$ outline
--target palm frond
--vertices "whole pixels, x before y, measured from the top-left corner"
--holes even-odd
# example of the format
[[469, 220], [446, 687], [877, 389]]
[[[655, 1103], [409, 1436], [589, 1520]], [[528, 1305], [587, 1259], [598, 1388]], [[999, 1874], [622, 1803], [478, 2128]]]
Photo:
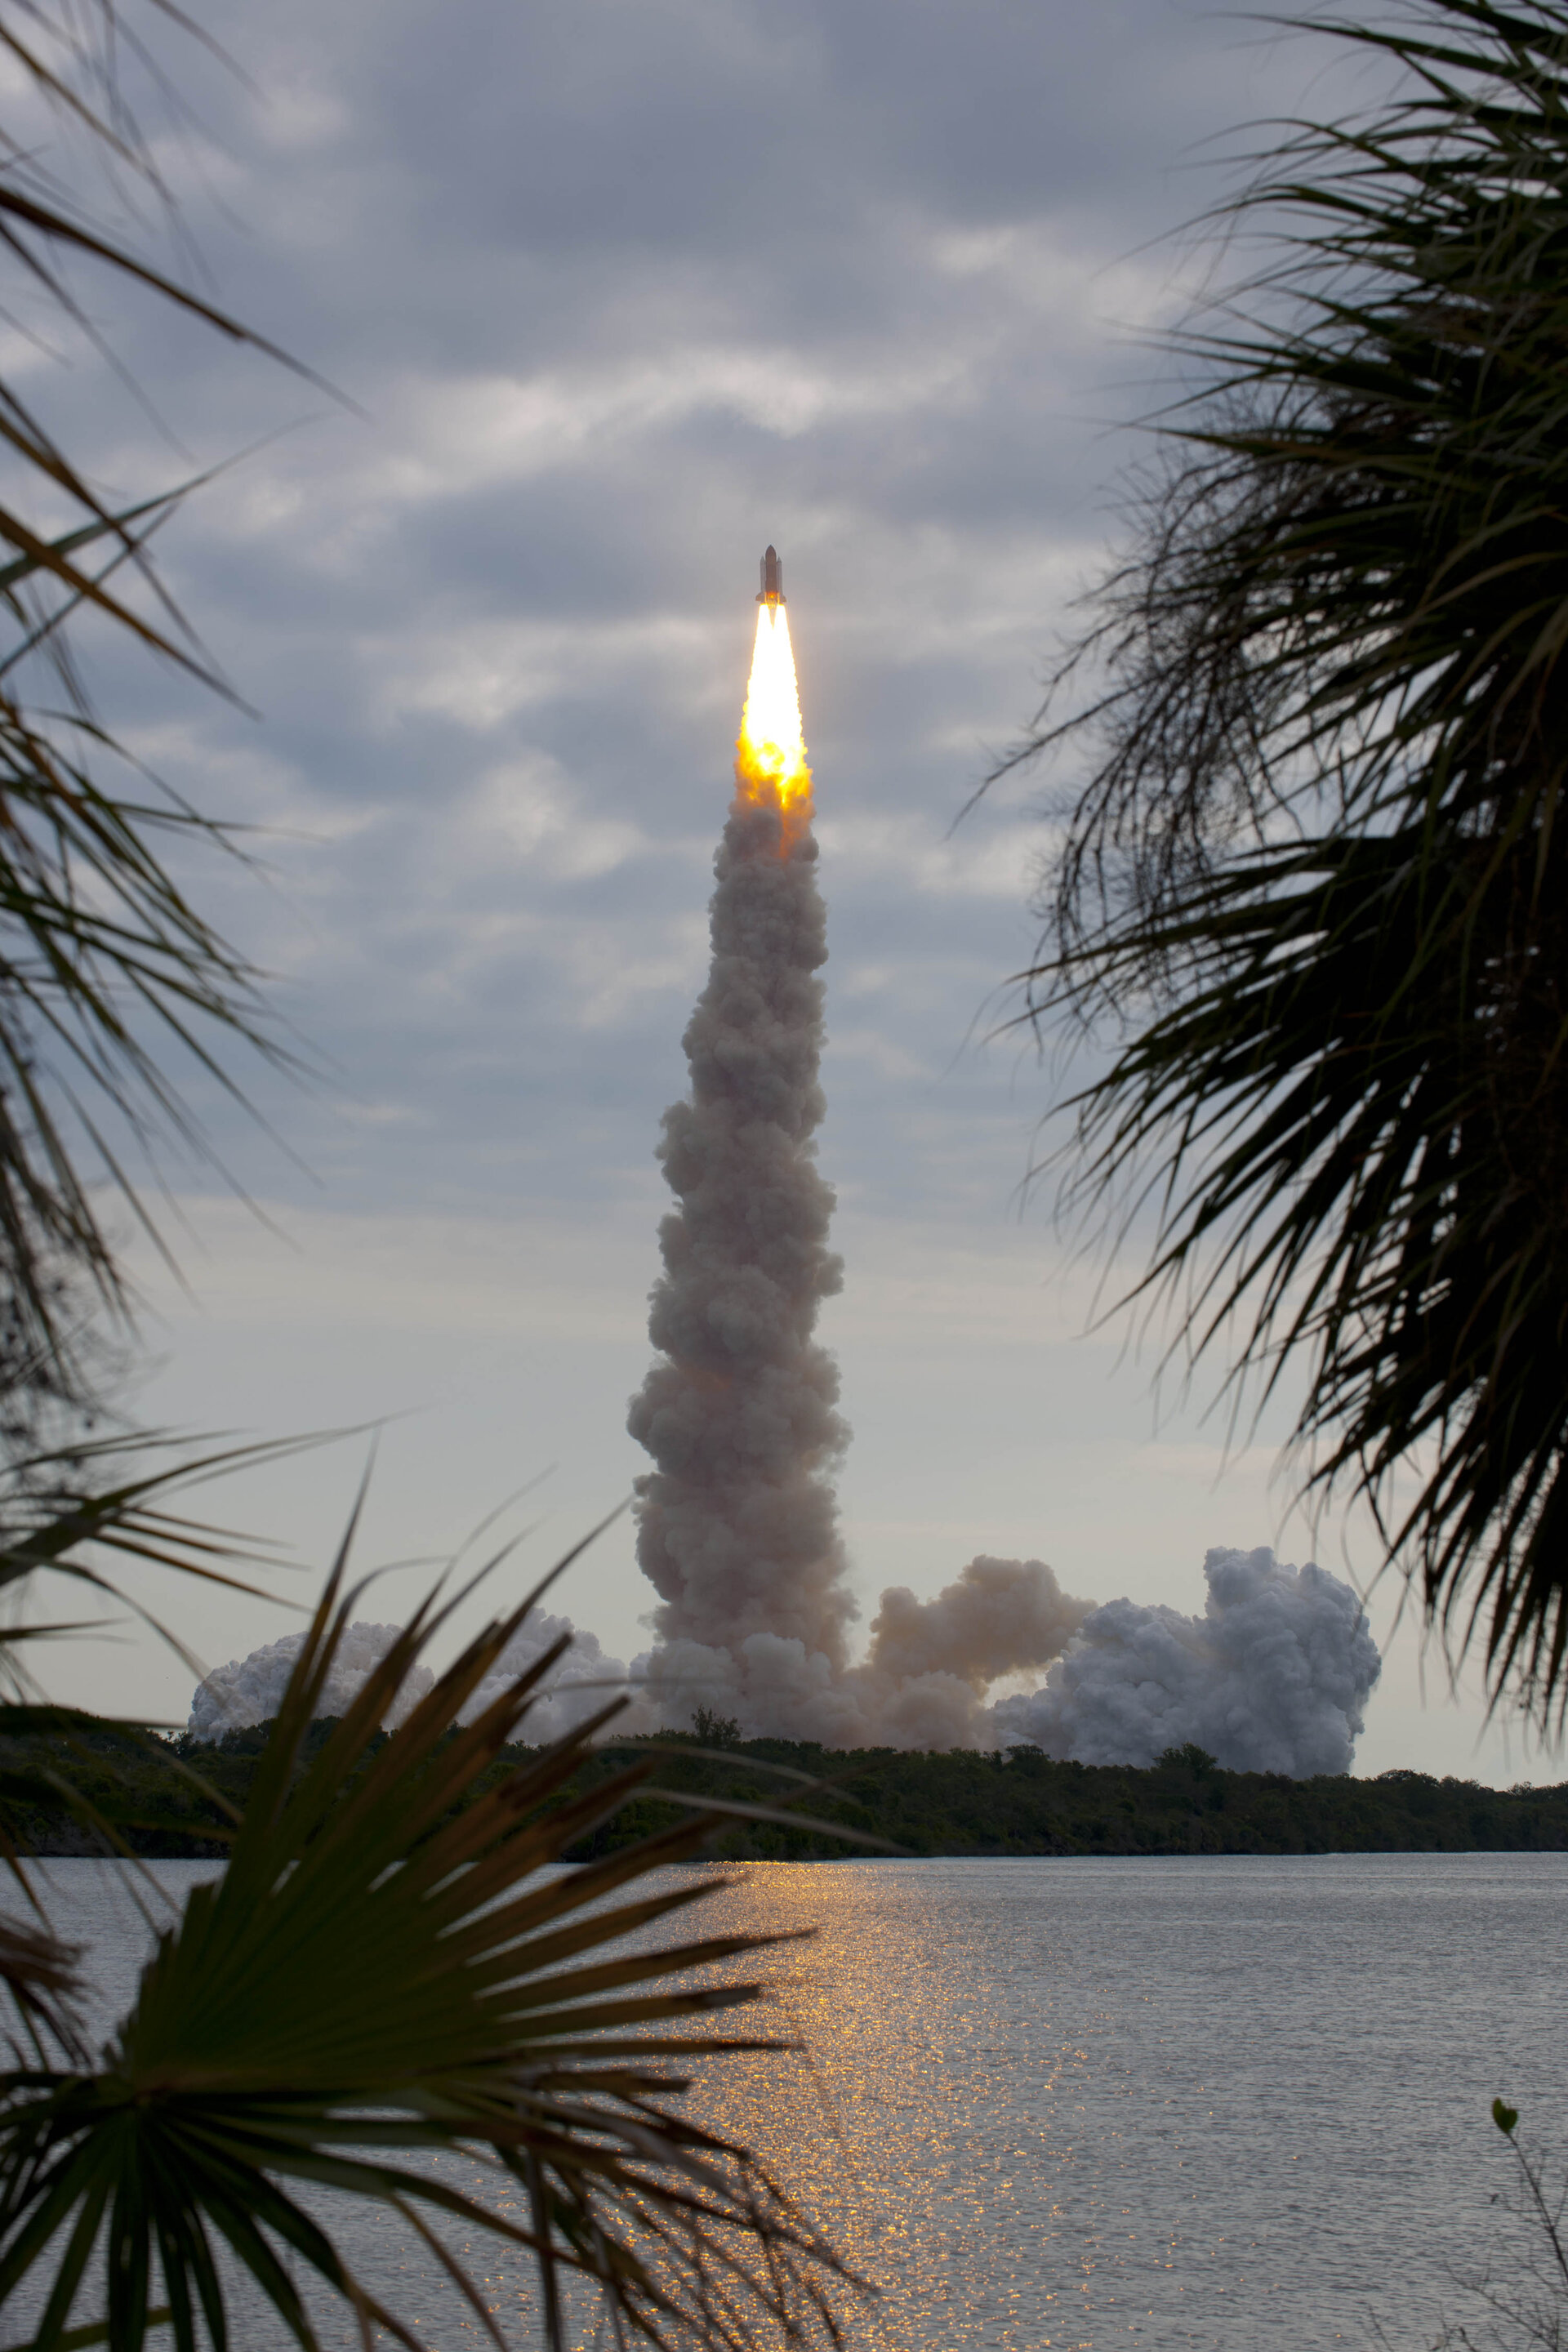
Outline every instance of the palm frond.
[[[79, 2019], [84, 1990], [79, 1970], [80, 1948], [63, 1942], [45, 1924], [33, 1924], [0, 1915], [0, 1974], [37, 2059], [41, 2063], [51, 2042], [68, 2062], [82, 2063], [88, 2058]], [[24, 2057], [13, 2045], [13, 2055]]]
[[1560, 0], [1407, 0], [1381, 24], [1289, 19], [1403, 67], [1403, 85], [1362, 119], [1272, 131], [1260, 174], [1221, 215], [1271, 239], [1261, 274], [1181, 344], [1197, 385], [1160, 424], [1166, 454], [1134, 496], [1129, 550], [1056, 675], [1057, 697], [1096, 681], [1086, 709], [1058, 722], [1049, 703], [1018, 758], [1081, 740], [1092, 748], [1042, 903], [1048, 929], [1026, 989], [1026, 1016], [1103, 1038], [1110, 1061], [1077, 1096], [1061, 1167], [1073, 1213], [1152, 1214], [1157, 1237], [1134, 1297], [1165, 1301], [1188, 1360], [1235, 1345], [1234, 1376], [1272, 1383], [1288, 1360], [1309, 1370], [1298, 1430], [1312, 1491], [1363, 1495], [1457, 1653], [1479, 1637], [1493, 1679], [1548, 1722], [1568, 1696], [1568, 16]]
[[[198, 1451], [160, 1437], [141, 1434], [84, 1443], [65, 1453], [14, 1456], [0, 1465], [0, 1596], [15, 1606], [43, 1572], [62, 1576], [102, 1601], [124, 1608], [156, 1632], [198, 1676], [204, 1669], [179, 1636], [140, 1600], [121, 1571], [157, 1566], [259, 1598], [253, 1573], [279, 1564], [276, 1548], [170, 1507], [181, 1491], [245, 1466], [258, 1466], [329, 1441], [315, 1436]], [[70, 1815], [110, 1853], [129, 1853], [124, 1832], [142, 1819], [138, 1800], [110, 1790], [98, 1800], [16, 1745], [42, 1731], [72, 1744], [82, 1730], [103, 1731], [104, 1722], [31, 1696], [33, 1685], [20, 1649], [49, 1633], [101, 1630], [102, 1621], [58, 1627], [18, 1616], [0, 1629], [0, 1861], [37, 1912], [35, 1926], [0, 1920], [0, 1989], [10, 2002], [16, 2026], [43, 2055], [40, 2032], [74, 2057], [81, 2057], [73, 1996], [77, 1954], [56, 1938], [24, 1868], [29, 1818], [38, 1811]], [[166, 1753], [162, 1759], [224, 1814], [232, 1811], [199, 1774]], [[127, 1722], [111, 1727], [137, 1742], [148, 1737], [143, 1724]]]
[[[39, 1573], [53, 1573], [142, 1619], [199, 1674], [204, 1670], [173, 1628], [161, 1622], [116, 1570], [118, 1562], [169, 1569], [246, 1595], [277, 1597], [253, 1580], [257, 1570], [277, 1569], [282, 1556], [277, 1546], [171, 1507], [182, 1492], [240, 1470], [266, 1465], [336, 1441], [339, 1432], [192, 1450], [189, 1443], [160, 1433], [138, 1433], [84, 1442], [63, 1453], [22, 1458], [0, 1466], [0, 1594], [16, 1600]], [[15, 1630], [0, 1625], [0, 1677], [13, 1671], [12, 1644], [27, 1637], [29, 1627], [20, 1619]]]
[[[105, 1182], [161, 1249], [165, 1245], [143, 1193], [169, 1148], [214, 1160], [176, 1073], [184, 1061], [244, 1099], [226, 1056], [236, 1045], [296, 1073], [301, 1063], [265, 1012], [259, 975], [228, 946], [174, 880], [162, 845], [171, 838], [235, 852], [235, 834], [153, 785], [93, 710], [69, 628], [84, 611], [220, 693], [232, 694], [163, 585], [149, 551], [151, 535], [207, 476], [149, 501], [108, 502], [51, 427], [44, 410], [0, 380], [0, 436], [16, 486], [0, 509], [0, 1255], [9, 1311], [25, 1323], [28, 1343], [68, 1370], [68, 1335], [58, 1309], [58, 1274], [82, 1276], [123, 1328], [132, 1302], [99, 1205]], [[178, 100], [120, 0], [0, 0], [0, 54], [115, 190], [117, 215], [176, 229], [179, 216], [122, 79], [128, 59], [159, 89], [160, 104], [178, 117]], [[0, 256], [110, 358], [61, 265], [65, 257], [92, 263], [306, 375], [311, 373], [97, 220], [83, 194], [0, 124]], [[29, 490], [79, 518], [66, 530], [34, 520]], [[167, 0], [148, 0], [155, 16], [199, 41], [208, 37]], [[129, 792], [103, 780], [113, 764], [136, 779]]]
[[[438, 2230], [442, 2221], [481, 2232], [538, 2266], [548, 2342], [564, 2346], [570, 2287], [604, 2296], [622, 2327], [652, 2345], [742, 2347], [765, 2324], [787, 2342], [842, 2341], [833, 2303], [847, 2276], [816, 2231], [745, 2150], [681, 2113], [682, 2068], [713, 2056], [789, 2047], [773, 2036], [715, 2032], [703, 2021], [758, 2000], [759, 1982], [708, 1973], [780, 1938], [720, 1933], [650, 1947], [648, 1932], [706, 1902], [725, 1882], [709, 1874], [654, 1875], [697, 1855], [715, 1822], [702, 1814], [600, 1863], [561, 1873], [549, 1866], [645, 1780], [647, 1763], [575, 1796], [566, 1788], [616, 1704], [494, 1785], [480, 1785], [503, 1746], [516, 1738], [554, 1660], [547, 1655], [467, 1727], [455, 1722], [521, 1626], [532, 1600], [476, 1635], [390, 1738], [379, 1727], [413, 1664], [447, 1623], [455, 1601], [425, 1603], [314, 1757], [306, 1738], [354, 1604], [341, 1558], [302, 1645], [222, 1880], [195, 1889], [147, 1967], [135, 2007], [93, 2067], [16, 2066], [0, 2083], [0, 2303], [41, 2264], [50, 2280], [35, 2352], [58, 2352], [80, 2295], [104, 2294], [112, 2342], [137, 2352], [156, 2295], [180, 2352], [230, 2341], [215, 2244], [224, 2243], [305, 2347], [318, 2340], [289, 2258], [403, 2344], [416, 2342], [405, 2322], [356, 2279], [303, 2189], [336, 2188], [397, 2211], [480, 2311], [484, 2298]], [[472, 2189], [417, 2161], [438, 2149], [484, 2159]]]

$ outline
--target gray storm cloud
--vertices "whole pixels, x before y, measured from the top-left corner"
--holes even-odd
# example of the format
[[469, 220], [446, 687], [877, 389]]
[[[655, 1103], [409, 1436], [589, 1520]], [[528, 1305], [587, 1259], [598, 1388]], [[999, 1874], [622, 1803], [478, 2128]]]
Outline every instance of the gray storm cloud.
[[1295, 1778], [1346, 1772], [1382, 1664], [1359, 1600], [1350, 1586], [1312, 1563], [1299, 1569], [1279, 1562], [1271, 1550], [1214, 1549], [1206, 1555], [1207, 1601], [1202, 1618], [1120, 1599], [1090, 1613], [1039, 1690], [999, 1703], [992, 1717], [999, 1742], [1032, 1742], [1051, 1755], [1091, 1764], [1151, 1764], [1167, 1748], [1195, 1741], [1227, 1769], [1277, 1771]]

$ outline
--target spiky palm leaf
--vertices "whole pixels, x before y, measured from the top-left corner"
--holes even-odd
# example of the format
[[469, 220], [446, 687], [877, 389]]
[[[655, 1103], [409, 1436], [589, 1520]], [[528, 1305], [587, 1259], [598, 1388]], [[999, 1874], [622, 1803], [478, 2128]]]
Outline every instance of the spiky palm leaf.
[[[724, 1934], [654, 1949], [623, 1943], [709, 1897], [724, 1881], [704, 1874], [648, 1884], [650, 1874], [696, 1855], [712, 1822], [701, 1817], [601, 1863], [557, 1874], [547, 1867], [644, 1780], [647, 1765], [579, 1797], [563, 1791], [617, 1703], [492, 1788], [476, 1788], [521, 1724], [563, 1643], [465, 1727], [451, 1727], [532, 1605], [485, 1627], [384, 1743], [380, 1720], [450, 1608], [426, 1603], [310, 1762], [304, 1743], [358, 1592], [342, 1592], [341, 1561], [310, 1625], [222, 1879], [195, 1890], [147, 1968], [135, 2007], [93, 2067], [16, 2066], [0, 2083], [0, 2304], [41, 2263], [49, 2278], [35, 2352], [63, 2347], [79, 2295], [104, 2297], [110, 2342], [137, 2352], [154, 2310], [168, 2309], [177, 2352], [231, 2341], [215, 2244], [224, 2242], [306, 2347], [317, 2341], [289, 2255], [403, 2344], [417, 2339], [353, 2273], [301, 2187], [339, 2189], [398, 2211], [500, 2341], [477, 2286], [437, 2233], [442, 2218], [487, 2233], [538, 2264], [547, 2340], [565, 2344], [563, 2282], [577, 2279], [605, 2297], [622, 2326], [653, 2344], [742, 2347], [763, 2322], [791, 2342], [837, 2336], [828, 2291], [844, 2274], [821, 2240], [747, 2153], [679, 2113], [680, 2063], [785, 2046], [772, 2037], [690, 2030], [686, 2023], [757, 1999], [756, 1982], [690, 1978], [776, 1939]], [[435, 2149], [485, 2155], [491, 2186], [467, 2191], [408, 2158]]]
[[0, 1629], [0, 1689], [17, 1696], [29, 1689], [16, 1647], [45, 1633], [91, 1630], [95, 1620], [75, 1627], [41, 1627], [18, 1612], [30, 1585], [41, 1573], [56, 1574], [96, 1601], [126, 1608], [150, 1626], [198, 1674], [203, 1670], [176, 1632], [146, 1608], [125, 1580], [124, 1564], [171, 1570], [254, 1597], [259, 1588], [239, 1570], [274, 1569], [284, 1557], [278, 1547], [174, 1507], [177, 1497], [238, 1472], [281, 1462], [356, 1433], [345, 1430], [190, 1452], [186, 1442], [153, 1431], [88, 1442], [66, 1453], [0, 1464], [0, 1596], [17, 1612]]
[[[26, 1918], [0, 1916], [0, 1990], [11, 2006], [13, 2027], [41, 2056], [47, 2044], [79, 2058], [78, 1954], [53, 1935], [37, 1887], [22, 1865], [28, 1848], [25, 1822], [37, 1810], [71, 1814], [110, 1852], [128, 1852], [122, 1831], [138, 1821], [140, 1809], [132, 1795], [89, 1802], [72, 1780], [44, 1767], [23, 1743], [41, 1729], [71, 1742], [79, 1729], [102, 1729], [101, 1720], [37, 1700], [27, 1653], [37, 1641], [93, 1631], [102, 1619], [48, 1624], [26, 1613], [31, 1587], [41, 1574], [56, 1574], [100, 1608], [105, 1601], [125, 1609], [153, 1629], [198, 1675], [203, 1669], [174, 1630], [148, 1609], [126, 1582], [125, 1571], [155, 1567], [252, 1596], [259, 1591], [249, 1576], [279, 1564], [277, 1549], [174, 1507], [176, 1496], [235, 1471], [282, 1459], [329, 1440], [311, 1436], [193, 1454], [154, 1435], [94, 1441], [68, 1454], [0, 1461], [0, 1599], [9, 1614], [0, 1632], [0, 1862], [30, 1912]], [[144, 1725], [129, 1721], [115, 1727], [135, 1739], [147, 1737]], [[216, 1795], [197, 1773], [188, 1773], [204, 1796]]]
[[1131, 549], [1057, 677], [1056, 691], [1100, 666], [1091, 707], [1059, 725], [1049, 704], [1021, 757], [1086, 736], [1093, 748], [1044, 900], [1050, 929], [1028, 986], [1031, 1020], [1073, 1019], [1112, 1045], [1104, 1068], [1078, 1096], [1065, 1197], [1077, 1211], [1153, 1207], [1158, 1236], [1137, 1295], [1173, 1301], [1178, 1342], [1195, 1357], [1225, 1337], [1239, 1377], [1309, 1367], [1299, 1425], [1310, 1489], [1362, 1493], [1458, 1650], [1479, 1630], [1492, 1678], [1550, 1719], [1568, 1691], [1568, 850], [1561, 807], [1568, 746], [1568, 16], [1561, 0], [1407, 0], [1377, 26], [1321, 18], [1318, 30], [1405, 68], [1403, 86], [1362, 121], [1288, 126], [1226, 221], [1275, 237], [1269, 266], [1219, 331], [1185, 339], [1202, 388], [1163, 422], [1169, 460], [1136, 499]]
[[[170, 836], [234, 849], [234, 835], [150, 781], [95, 714], [73, 656], [69, 623], [82, 610], [226, 693], [151, 565], [149, 540], [195, 483], [123, 509], [108, 505], [38, 412], [0, 379], [0, 441], [17, 488], [0, 509], [0, 1294], [26, 1341], [88, 1394], [58, 1305], [58, 1269], [86, 1277], [100, 1303], [123, 1317], [128, 1296], [95, 1190], [106, 1182], [161, 1247], [141, 1192], [148, 1156], [171, 1142], [205, 1150], [202, 1134], [169, 1065], [186, 1055], [234, 1093], [220, 1050], [237, 1041], [287, 1067], [294, 1059], [266, 1016], [256, 972], [223, 940], [174, 880], [163, 850]], [[0, 0], [0, 54], [115, 184], [170, 220], [174, 210], [156, 156], [126, 97], [121, 68], [127, 56], [152, 63], [120, 0]], [[33, 290], [97, 340], [62, 266], [68, 257], [110, 271], [293, 368], [299, 363], [144, 257], [96, 219], [78, 191], [47, 169], [34, 142], [0, 124], [0, 253]], [[43, 530], [24, 510], [28, 488], [58, 509], [62, 498], [79, 520], [67, 531]], [[146, 0], [155, 18], [205, 41], [199, 28], [168, 0]], [[104, 781], [117, 761], [129, 788]], [[129, 595], [114, 575], [124, 572], [141, 591]]]
[[[67, 531], [43, 534], [9, 503], [0, 504], [0, 614], [11, 627], [0, 639], [0, 1591], [15, 1591], [46, 1567], [120, 1599], [105, 1553], [226, 1579], [230, 1538], [167, 1511], [167, 1488], [215, 1463], [146, 1468], [155, 1438], [74, 1444], [66, 1454], [38, 1449], [39, 1423], [75, 1425], [96, 1401], [90, 1307], [103, 1305], [123, 1318], [129, 1300], [96, 1190], [106, 1180], [161, 1247], [124, 1150], [126, 1135], [147, 1153], [169, 1137], [201, 1150], [203, 1138], [166, 1066], [169, 1047], [188, 1053], [234, 1091], [210, 1041], [240, 1038], [279, 1064], [290, 1060], [265, 1023], [256, 979], [178, 887], [160, 852], [160, 835], [231, 845], [225, 832], [135, 770], [132, 793], [108, 791], [90, 765], [118, 753], [112, 736], [95, 718], [71, 657], [68, 623], [84, 606], [154, 651], [206, 674], [147, 562], [147, 541], [200, 480], [126, 508], [110, 509], [11, 386], [0, 381], [0, 437], [21, 478], [85, 518]], [[117, 61], [122, 29], [112, 0], [58, 11], [0, 0], [0, 49], [93, 144], [163, 201], [153, 156], [123, 102]], [[32, 157], [1, 131], [0, 247], [85, 328], [56, 258], [69, 250], [129, 276], [239, 341], [260, 340], [102, 234]], [[0, 1979], [24, 2032], [74, 2048], [69, 1955], [36, 1922], [0, 1923]], [[12, 1769], [0, 1807], [0, 1859], [16, 1861], [7, 1811], [52, 1793], [82, 1812], [80, 1797]], [[154, 593], [152, 620], [108, 583], [128, 563]], [[19, 1641], [50, 1629], [11, 1625], [0, 1648], [0, 1682], [16, 1686]], [[26, 688], [41, 660], [48, 665], [56, 707], [40, 709]], [[16, 1707], [0, 1709], [0, 1727], [21, 1727]], [[171, 23], [186, 24], [178, 10], [152, 0]], [[112, 1838], [112, 1822], [99, 1811], [91, 1825]]]

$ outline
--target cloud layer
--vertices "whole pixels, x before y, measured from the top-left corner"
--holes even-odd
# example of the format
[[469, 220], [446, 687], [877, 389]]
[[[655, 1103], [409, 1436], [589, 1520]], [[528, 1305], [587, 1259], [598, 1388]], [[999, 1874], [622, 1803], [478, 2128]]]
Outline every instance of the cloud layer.
[[[1165, 183], [1189, 142], [1252, 110], [1259, 62], [1194, 5], [1112, 0], [1090, 12], [810, 0], [784, 15], [763, 0], [612, 0], [592, 10], [459, 0], [436, 18], [408, 4], [246, 10], [219, 0], [203, 26], [246, 67], [247, 84], [172, 34], [165, 59], [196, 113], [159, 152], [226, 302], [353, 395], [357, 417], [111, 288], [96, 313], [168, 425], [161, 435], [95, 371], [23, 353], [27, 393], [109, 486], [138, 493], [291, 425], [193, 501], [159, 541], [171, 584], [264, 726], [140, 667], [100, 681], [150, 761], [213, 813], [272, 826], [280, 892], [209, 871], [201, 891], [281, 982], [284, 1006], [346, 1076], [349, 1099], [268, 1100], [332, 1193], [374, 1209], [610, 1191], [645, 1155], [700, 965], [700, 878], [726, 790], [731, 710], [744, 667], [752, 565], [769, 537], [786, 552], [834, 872], [837, 980], [857, 989], [857, 1098], [837, 1112], [842, 1172], [915, 1206], [942, 1194], [942, 1160], [886, 1148], [913, 1129], [914, 1093], [943, 1081], [954, 1128], [993, 1121], [1016, 1164], [1018, 1119], [999, 1091], [951, 1066], [978, 1005], [1024, 948], [1032, 824], [1002, 804], [946, 836], [985, 754], [1026, 719], [1052, 624], [1100, 541], [1107, 406], [1134, 415], [1151, 366], [1132, 337], [1179, 302], [1180, 254], [1140, 251], [1180, 210]], [[206, 1101], [221, 1140], [260, 1191], [296, 1181], [240, 1125], [216, 1088]]]

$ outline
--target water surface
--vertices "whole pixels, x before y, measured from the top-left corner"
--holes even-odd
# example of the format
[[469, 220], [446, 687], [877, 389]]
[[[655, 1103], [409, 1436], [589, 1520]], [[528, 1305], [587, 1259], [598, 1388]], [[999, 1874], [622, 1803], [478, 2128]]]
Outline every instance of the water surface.
[[[1489, 2107], [1501, 2091], [1542, 2137], [1568, 2152], [1568, 2047], [1562, 1995], [1568, 1855], [967, 1859], [742, 1867], [703, 1928], [820, 1927], [818, 1937], [776, 1961], [778, 2023], [802, 2032], [811, 2051], [712, 2069], [695, 2092], [707, 2116], [759, 2148], [883, 2295], [851, 2332], [868, 2352], [1072, 2352], [1133, 2343], [1245, 2352], [1373, 2344], [1374, 2315], [1400, 2347], [1430, 2343], [1455, 2270], [1485, 2255], [1509, 2162]], [[107, 1999], [117, 2011], [131, 1996], [147, 1935], [113, 1864], [51, 1864], [61, 1927], [93, 1940]], [[350, 2262], [416, 2318], [432, 2347], [484, 2341], [392, 2224], [349, 2214], [340, 2221]], [[526, 2275], [476, 2247], [498, 2314], [521, 2346], [533, 2343]], [[278, 2324], [250, 2305], [239, 2337], [246, 2352], [282, 2352]], [[175, 1897], [211, 1865], [155, 1865]], [[323, 2341], [349, 2347], [358, 2336], [323, 2313]]]

